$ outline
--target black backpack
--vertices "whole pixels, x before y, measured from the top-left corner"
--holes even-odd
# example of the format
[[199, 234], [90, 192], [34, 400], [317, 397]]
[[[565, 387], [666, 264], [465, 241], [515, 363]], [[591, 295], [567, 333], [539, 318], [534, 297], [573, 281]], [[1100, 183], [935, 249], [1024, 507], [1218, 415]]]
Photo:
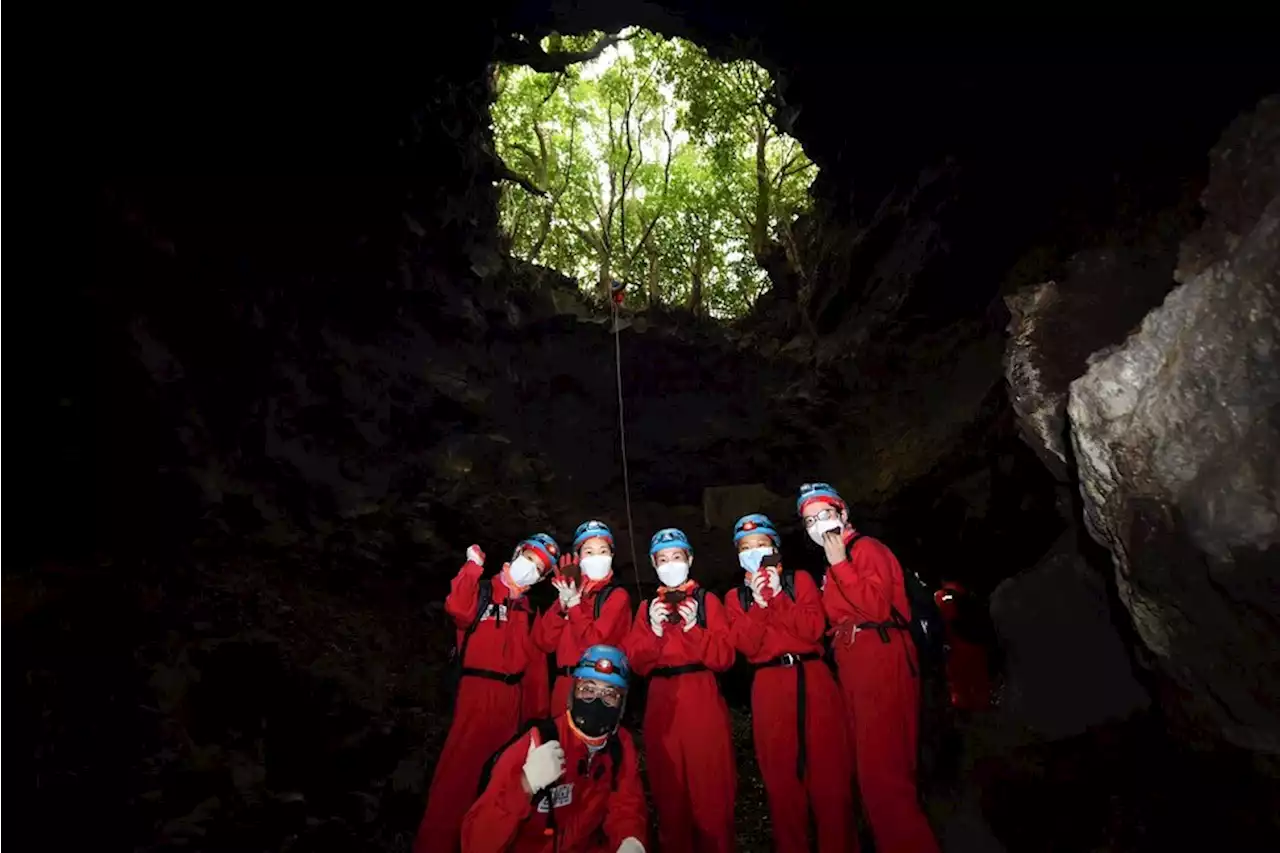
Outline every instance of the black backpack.
[[[920, 672], [913, 666], [912, 675], [919, 677], [923, 674], [928, 677], [945, 673], [945, 626], [931, 591], [920, 577], [912, 570], [904, 566], [900, 566], [903, 578], [909, 613], [902, 614], [895, 605], [890, 604], [890, 622], [886, 624], [909, 632], [916, 647]], [[850, 541], [848, 548], [851, 555], [855, 543], [864, 538], [864, 534], [856, 534]]]
[[621, 590], [627, 599], [629, 613], [631, 613], [632, 607], [630, 596], [626, 589], [620, 585], [611, 583], [599, 590], [594, 600], [593, 611], [593, 618], [598, 620], [600, 618], [604, 605], [611, 594], [617, 590]]
[[[519, 740], [528, 738], [531, 731], [537, 730], [541, 743], [561, 739], [553, 718], [542, 718], [529, 721], [520, 731], [505, 743], [487, 759], [481, 770], [476, 796], [482, 795], [491, 778], [494, 767], [504, 752]], [[622, 762], [622, 750], [620, 740], [616, 733], [605, 742], [604, 753], [609, 756], [611, 767], [611, 791], [616, 791], [619, 772]], [[553, 783], [541, 792], [535, 792], [535, 802], [543, 797], [537, 795], [548, 796], [557, 783]]]

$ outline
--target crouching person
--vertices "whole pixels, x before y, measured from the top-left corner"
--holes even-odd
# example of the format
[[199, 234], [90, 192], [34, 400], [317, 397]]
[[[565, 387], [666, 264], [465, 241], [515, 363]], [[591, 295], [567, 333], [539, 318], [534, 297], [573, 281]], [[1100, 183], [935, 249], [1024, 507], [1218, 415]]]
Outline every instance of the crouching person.
[[491, 759], [481, 776], [482, 793], [463, 819], [462, 853], [537, 853], [555, 851], [562, 853], [644, 853], [648, 818], [634, 743], [629, 733], [619, 726], [626, 699], [631, 668], [625, 655], [615, 647], [598, 644], [587, 649], [574, 669], [567, 710], [552, 718], [536, 721]]

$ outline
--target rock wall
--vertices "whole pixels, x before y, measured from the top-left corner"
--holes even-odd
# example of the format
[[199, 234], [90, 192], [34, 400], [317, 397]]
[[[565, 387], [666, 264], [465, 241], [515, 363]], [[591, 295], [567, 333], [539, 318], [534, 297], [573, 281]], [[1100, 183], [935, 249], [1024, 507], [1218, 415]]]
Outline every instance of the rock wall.
[[[1210, 179], [1201, 199], [1208, 218], [1202, 229], [1182, 242], [1175, 272], [1168, 252], [1154, 256], [1111, 252], [1077, 256], [1063, 279], [1023, 291], [1008, 300], [1014, 315], [1006, 361], [1008, 383], [1024, 435], [1058, 479], [1078, 482], [1086, 528], [1113, 554], [1119, 594], [1156, 665], [1176, 685], [1182, 712], [1203, 729], [1252, 750], [1280, 756], [1280, 603], [1273, 580], [1280, 565], [1280, 343], [1280, 98], [1270, 97], [1231, 124], [1211, 154]], [[1151, 310], [1171, 284], [1169, 273], [1181, 283]]]
[[1280, 600], [1274, 584], [1280, 556], [1280, 260], [1280, 98], [1272, 98], [1231, 126], [1213, 155], [1214, 171], [1204, 202], [1210, 217], [1208, 228], [1185, 249], [1178, 276], [1183, 282], [1122, 347], [1095, 355], [1086, 374], [1072, 383], [1068, 409], [1086, 520], [1092, 534], [1115, 554], [1119, 589], [1139, 633], [1162, 667], [1189, 696], [1191, 713], [1239, 745], [1280, 756]]

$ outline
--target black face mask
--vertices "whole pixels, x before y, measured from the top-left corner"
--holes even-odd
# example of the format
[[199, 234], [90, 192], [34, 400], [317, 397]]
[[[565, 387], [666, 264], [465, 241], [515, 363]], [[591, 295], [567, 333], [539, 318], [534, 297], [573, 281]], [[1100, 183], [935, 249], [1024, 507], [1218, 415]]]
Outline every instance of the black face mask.
[[571, 695], [570, 713], [575, 727], [585, 736], [595, 738], [613, 733], [618, 726], [625, 704], [625, 699], [615, 708], [608, 707], [603, 701], [597, 699], [585, 700]]

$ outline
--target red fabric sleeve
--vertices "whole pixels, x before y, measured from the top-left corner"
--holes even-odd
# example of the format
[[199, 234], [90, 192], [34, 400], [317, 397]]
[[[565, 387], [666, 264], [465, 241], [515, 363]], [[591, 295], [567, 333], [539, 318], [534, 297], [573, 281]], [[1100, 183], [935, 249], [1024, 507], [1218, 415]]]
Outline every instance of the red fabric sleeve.
[[793, 575], [795, 596], [794, 601], [785, 594], [776, 595], [770, 602], [769, 610], [775, 612], [774, 618], [781, 629], [797, 639], [807, 643], [819, 642], [825, 633], [826, 621], [822, 603], [822, 599], [812, 578], [806, 572], [798, 572]]
[[616, 791], [611, 793], [603, 828], [611, 849], [615, 850], [627, 837], [633, 837], [647, 848], [648, 812], [639, 770], [636, 749], [629, 733], [619, 728], [617, 735], [621, 740], [622, 762], [618, 777]]
[[469, 560], [459, 571], [451, 583], [451, 591], [445, 602], [445, 611], [452, 618], [459, 629], [467, 629], [475, 620], [478, 601], [478, 589], [484, 567]]
[[630, 631], [623, 642], [623, 649], [634, 671], [643, 676], [648, 674], [657, 663], [661, 651], [657, 636], [653, 632], [649, 624], [648, 613], [649, 601], [642, 601]]
[[624, 589], [609, 595], [602, 608], [599, 619], [594, 619], [594, 599], [590, 602], [585, 600], [568, 611], [569, 631], [576, 647], [582, 649], [598, 644], [618, 645], [627, 633], [630, 625], [630, 611], [628, 597]]
[[[462, 822], [461, 853], [498, 853], [512, 848], [522, 822], [528, 818], [532, 810], [530, 795], [524, 791], [522, 783], [523, 768], [530, 746], [530, 738], [520, 738], [507, 748], [495, 764], [488, 786], [467, 812]], [[535, 732], [530, 735], [536, 743], [538, 738]]]
[[892, 575], [892, 568], [897, 565], [896, 558], [881, 542], [862, 537], [855, 542], [848, 559], [830, 567], [828, 571], [827, 590], [823, 601], [833, 624], [849, 620], [857, 622], [884, 622], [890, 619], [891, 591], [888, 580]]
[[549, 608], [538, 615], [533, 628], [533, 639], [535, 644], [543, 653], [552, 654], [556, 652], [567, 622], [562, 615], [558, 599]]
[[521, 717], [523, 722], [548, 716], [550, 700], [550, 688], [546, 655], [534, 642], [531, 634], [526, 648], [527, 662], [521, 682]]
[[730, 636], [730, 630], [724, 607], [717, 596], [707, 591], [702, 603], [706, 610], [706, 628], [696, 626], [688, 632], [681, 632], [687, 641], [695, 644], [695, 654], [708, 669], [719, 672], [727, 671], [734, 662], [735, 652]]
[[738, 595], [735, 590], [726, 597], [725, 612], [730, 628], [730, 637], [734, 647], [744, 655], [749, 657], [759, 654], [766, 635], [765, 624], [763, 617], [763, 609], [759, 607], [751, 607], [744, 613]]

